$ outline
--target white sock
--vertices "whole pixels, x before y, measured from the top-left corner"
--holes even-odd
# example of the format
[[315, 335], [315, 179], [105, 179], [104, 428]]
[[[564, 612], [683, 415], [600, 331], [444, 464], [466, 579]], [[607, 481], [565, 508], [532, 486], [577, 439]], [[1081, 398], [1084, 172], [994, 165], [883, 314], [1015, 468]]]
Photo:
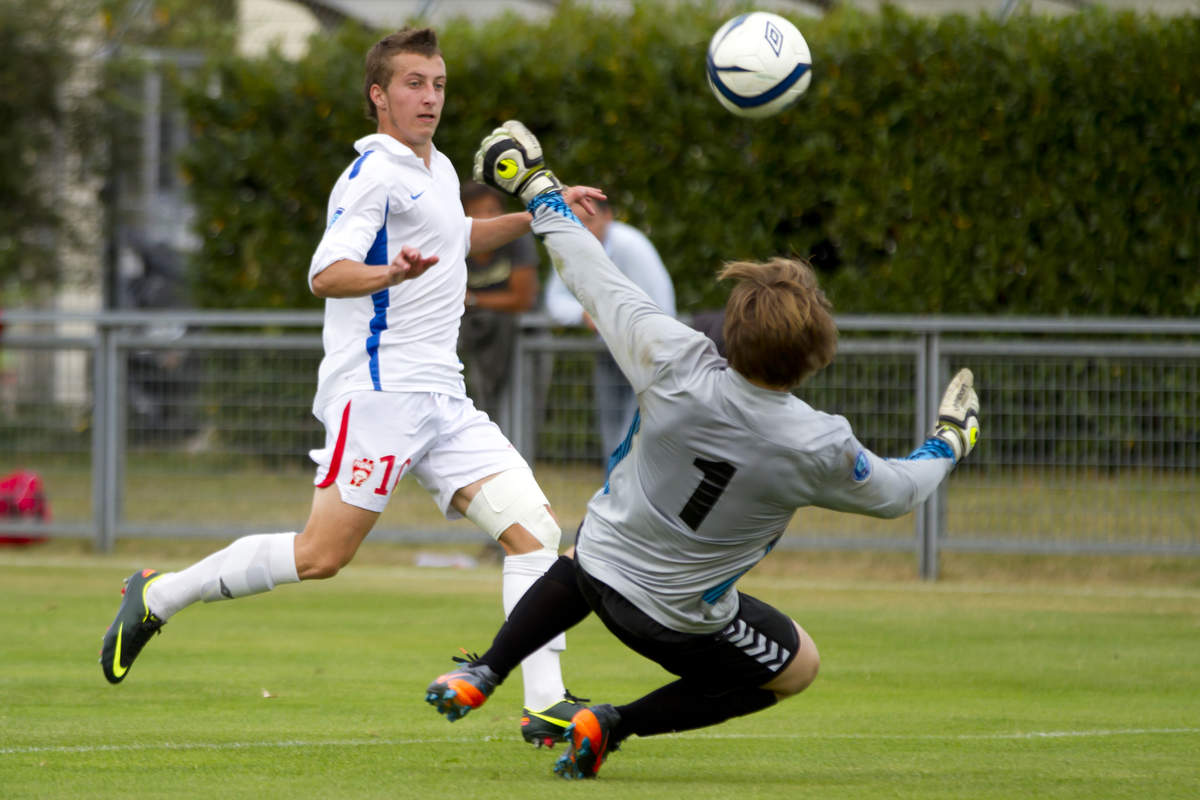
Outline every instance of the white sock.
[[206, 602], [241, 597], [271, 590], [276, 584], [299, 582], [295, 563], [294, 544], [295, 532], [260, 534], [243, 537], [180, 572], [167, 573], [150, 585], [146, 598], [150, 611], [164, 621], [185, 607], [202, 599]]
[[[540, 711], [563, 699], [565, 692], [558, 653], [565, 649], [565, 634], [560, 634], [521, 662], [524, 691], [524, 706], [532, 710]], [[506, 556], [503, 567], [503, 602], [506, 619], [524, 593], [557, 561], [557, 553], [547, 548], [529, 553]]]

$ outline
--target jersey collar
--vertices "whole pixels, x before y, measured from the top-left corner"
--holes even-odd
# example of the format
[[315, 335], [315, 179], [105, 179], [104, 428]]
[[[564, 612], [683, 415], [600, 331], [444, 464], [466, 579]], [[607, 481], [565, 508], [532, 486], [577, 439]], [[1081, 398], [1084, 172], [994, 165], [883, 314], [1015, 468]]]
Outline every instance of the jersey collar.
[[749, 400], [762, 403], [787, 404], [793, 396], [792, 392], [767, 389], [756, 385], [752, 383], [730, 366], [726, 370], [726, 376], [734, 390], [739, 394]]
[[[361, 138], [354, 143], [355, 150], [360, 154], [372, 149], [380, 149], [397, 158], [419, 158], [415, 152], [408, 146], [386, 133], [374, 133]], [[438, 151], [431, 141], [431, 164], [438, 155]]]

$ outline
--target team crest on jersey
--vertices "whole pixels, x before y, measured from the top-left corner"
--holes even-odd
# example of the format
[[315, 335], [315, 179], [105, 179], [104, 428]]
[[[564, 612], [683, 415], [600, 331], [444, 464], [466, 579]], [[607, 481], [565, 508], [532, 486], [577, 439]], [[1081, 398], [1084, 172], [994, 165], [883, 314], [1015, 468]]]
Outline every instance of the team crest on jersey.
[[374, 467], [374, 460], [366, 458], [360, 458], [353, 461], [352, 470], [351, 485], [355, 487], [361, 486], [370, 476]]
[[860, 450], [855, 460], [854, 466], [852, 474], [854, 480], [861, 483], [867, 480], [871, 473], [871, 467], [870, 462], [865, 451]]

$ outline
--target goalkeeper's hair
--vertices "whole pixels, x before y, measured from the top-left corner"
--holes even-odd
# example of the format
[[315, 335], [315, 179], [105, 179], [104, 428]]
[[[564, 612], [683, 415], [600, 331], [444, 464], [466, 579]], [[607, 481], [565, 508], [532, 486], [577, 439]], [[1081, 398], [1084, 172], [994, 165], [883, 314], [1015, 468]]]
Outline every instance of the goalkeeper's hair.
[[731, 366], [746, 378], [780, 388], [793, 388], [830, 363], [837, 349], [837, 329], [832, 316], [832, 306], [820, 288], [812, 267], [802, 260], [777, 257], [765, 262], [727, 262], [719, 273], [719, 279], [736, 281], [725, 308], [723, 328], [726, 355]]
[[367, 53], [365, 65], [364, 90], [368, 118], [378, 121], [378, 113], [370, 94], [371, 86], [377, 84], [385, 90], [393, 76], [393, 66], [392, 57], [400, 53], [411, 53], [430, 58], [441, 56], [436, 33], [432, 28], [416, 28], [406, 27], [381, 39]]

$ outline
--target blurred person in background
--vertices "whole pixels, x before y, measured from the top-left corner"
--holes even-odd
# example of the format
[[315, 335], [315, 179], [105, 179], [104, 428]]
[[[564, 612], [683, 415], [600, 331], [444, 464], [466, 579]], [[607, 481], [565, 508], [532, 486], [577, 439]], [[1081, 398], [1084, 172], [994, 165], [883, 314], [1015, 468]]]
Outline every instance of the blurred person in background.
[[[457, 349], [465, 366], [468, 390], [476, 406], [499, 424], [501, 417], [499, 413], [510, 378], [513, 352], [519, 327], [519, 315], [535, 308], [539, 292], [537, 248], [532, 235], [527, 233], [491, 251], [473, 252], [466, 258], [467, 272], [466, 308], [461, 323]], [[472, 219], [488, 219], [501, 216], [504, 212], [505, 197], [492, 187], [468, 181], [461, 192], [465, 214]]]
[[[613, 208], [608, 201], [595, 202], [596, 214], [583, 213], [579, 216], [584, 225], [601, 243], [608, 258], [664, 312], [672, 317], [676, 315], [675, 294], [672, 281], [655, 247], [645, 234], [628, 224], [615, 219]], [[609, 458], [628, 435], [637, 409], [637, 399], [630, 385], [606, 348], [597, 354], [593, 372], [593, 397], [598, 429], [605, 458]], [[584, 325], [596, 332], [596, 327], [591, 317], [565, 284], [557, 272], [552, 270], [548, 283], [545, 303], [547, 312], [558, 324], [573, 326]]]

